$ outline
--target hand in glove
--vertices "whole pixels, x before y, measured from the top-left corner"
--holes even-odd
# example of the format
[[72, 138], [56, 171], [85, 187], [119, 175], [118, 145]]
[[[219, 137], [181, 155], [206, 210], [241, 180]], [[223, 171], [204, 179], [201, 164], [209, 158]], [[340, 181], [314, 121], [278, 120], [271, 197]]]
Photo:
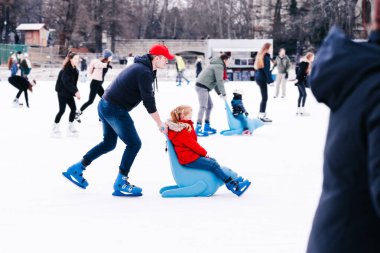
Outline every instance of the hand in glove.
[[226, 95], [221, 94], [218, 96], [224, 100], [226, 100]]
[[285, 75], [285, 79], [288, 79], [288, 72], [286, 72]]
[[246, 112], [244, 113], [247, 118], [249, 114], [250, 113]]

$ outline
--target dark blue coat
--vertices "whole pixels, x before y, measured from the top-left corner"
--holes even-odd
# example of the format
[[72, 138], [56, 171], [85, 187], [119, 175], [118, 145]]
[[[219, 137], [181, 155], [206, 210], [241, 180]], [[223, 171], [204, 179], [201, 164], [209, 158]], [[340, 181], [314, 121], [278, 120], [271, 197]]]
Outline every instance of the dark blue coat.
[[327, 105], [331, 110], [324, 156], [323, 172], [324, 176], [322, 192], [314, 220], [309, 240], [307, 253], [380, 253], [380, 58], [379, 31], [370, 35], [370, 43], [355, 43], [348, 39], [341, 30], [333, 27], [316, 56], [310, 78], [312, 91], [318, 101]]
[[242, 96], [240, 95], [237, 96], [235, 95], [231, 102], [231, 104], [233, 112], [232, 112], [234, 116], [238, 116], [240, 114], [246, 113], [246, 109], [245, 108], [242, 100]]
[[270, 70], [270, 56], [267, 52], [264, 57], [264, 68], [256, 70], [255, 73], [255, 80], [261, 81], [261, 82], [269, 84], [274, 82], [273, 81], [272, 76]]
[[155, 73], [153, 69], [151, 61], [148, 55], [135, 58], [135, 63], [122, 71], [110, 85], [103, 96], [104, 99], [110, 102], [120, 106], [130, 111], [142, 101], [148, 112], [153, 113], [157, 111], [156, 107], [153, 87], [155, 78]]

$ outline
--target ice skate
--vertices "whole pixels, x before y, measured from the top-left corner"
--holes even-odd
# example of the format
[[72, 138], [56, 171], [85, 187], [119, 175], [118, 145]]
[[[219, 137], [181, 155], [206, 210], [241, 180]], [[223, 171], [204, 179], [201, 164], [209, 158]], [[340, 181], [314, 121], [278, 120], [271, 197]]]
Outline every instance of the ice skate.
[[214, 134], [218, 131], [216, 129], [212, 128], [211, 129], [210, 123], [205, 123], [204, 129], [204, 133], [205, 132], [209, 134]]
[[197, 123], [195, 131], [197, 135], [197, 136], [202, 137], [207, 137], [208, 135], [208, 133], [203, 131], [202, 130], [202, 125], [198, 123]]
[[13, 105], [15, 108], [19, 108], [23, 107], [23, 103], [19, 102], [18, 98], [15, 98], [13, 101]]
[[310, 116], [310, 113], [306, 112], [304, 107], [301, 107], [300, 110], [300, 116]]
[[125, 176], [119, 173], [113, 187], [114, 188], [114, 192], [112, 194], [113, 196], [126, 197], [133, 197], [142, 196], [142, 188], [132, 185], [128, 182], [128, 177]]
[[75, 119], [78, 123], [82, 123], [81, 122], [80, 116], [82, 115], [82, 113], [80, 110], [76, 112], [75, 115]]
[[54, 122], [53, 127], [51, 134], [52, 137], [60, 137], [61, 135], [60, 127], [59, 123], [55, 123]]
[[266, 117], [266, 113], [259, 113], [259, 117], [258, 117], [262, 122], [263, 120], [264, 124], [271, 124], [272, 122], [272, 120]]
[[245, 180], [241, 177], [237, 177], [239, 178], [233, 179], [229, 178], [226, 182], [226, 187], [232, 192], [238, 196], [240, 196], [248, 189], [251, 184], [251, 183], [249, 180], [245, 179]]
[[67, 171], [62, 173], [64, 177], [65, 177], [70, 181], [79, 187], [85, 190], [88, 185], [87, 179], [83, 178], [83, 172], [85, 169], [85, 168], [81, 162], [79, 162], [71, 166], [67, 169]]
[[78, 131], [75, 127], [75, 126], [73, 122], [69, 122], [68, 128], [67, 131], [67, 135], [69, 136], [73, 136], [73, 137], [77, 136], [79, 132]]

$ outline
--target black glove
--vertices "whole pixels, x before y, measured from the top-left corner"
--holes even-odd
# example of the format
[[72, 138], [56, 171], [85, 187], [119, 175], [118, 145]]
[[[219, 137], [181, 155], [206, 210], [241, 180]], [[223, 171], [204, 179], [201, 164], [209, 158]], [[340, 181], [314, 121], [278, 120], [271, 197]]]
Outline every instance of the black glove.
[[288, 72], [286, 72], [285, 75], [285, 79], [288, 79]]
[[107, 66], [107, 68], [113, 69], [112, 68], [112, 67], [110, 63], [110, 61]]
[[244, 113], [247, 118], [249, 114], [250, 113], [246, 112]]

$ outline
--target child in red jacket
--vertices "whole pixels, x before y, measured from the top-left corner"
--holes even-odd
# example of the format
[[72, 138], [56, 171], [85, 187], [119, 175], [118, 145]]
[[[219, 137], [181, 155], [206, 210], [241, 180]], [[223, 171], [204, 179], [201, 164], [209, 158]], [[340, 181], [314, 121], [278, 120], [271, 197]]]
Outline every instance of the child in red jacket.
[[208, 156], [206, 151], [197, 141], [197, 136], [194, 129], [192, 120], [192, 109], [190, 106], [182, 105], [174, 109], [171, 113], [171, 120], [167, 121], [168, 129], [168, 139], [172, 142], [180, 164], [190, 168], [200, 168], [212, 172], [225, 183], [227, 188], [235, 194], [239, 196], [247, 190], [251, 183], [251, 182], [240, 177], [233, 179], [225, 174], [215, 159]]

